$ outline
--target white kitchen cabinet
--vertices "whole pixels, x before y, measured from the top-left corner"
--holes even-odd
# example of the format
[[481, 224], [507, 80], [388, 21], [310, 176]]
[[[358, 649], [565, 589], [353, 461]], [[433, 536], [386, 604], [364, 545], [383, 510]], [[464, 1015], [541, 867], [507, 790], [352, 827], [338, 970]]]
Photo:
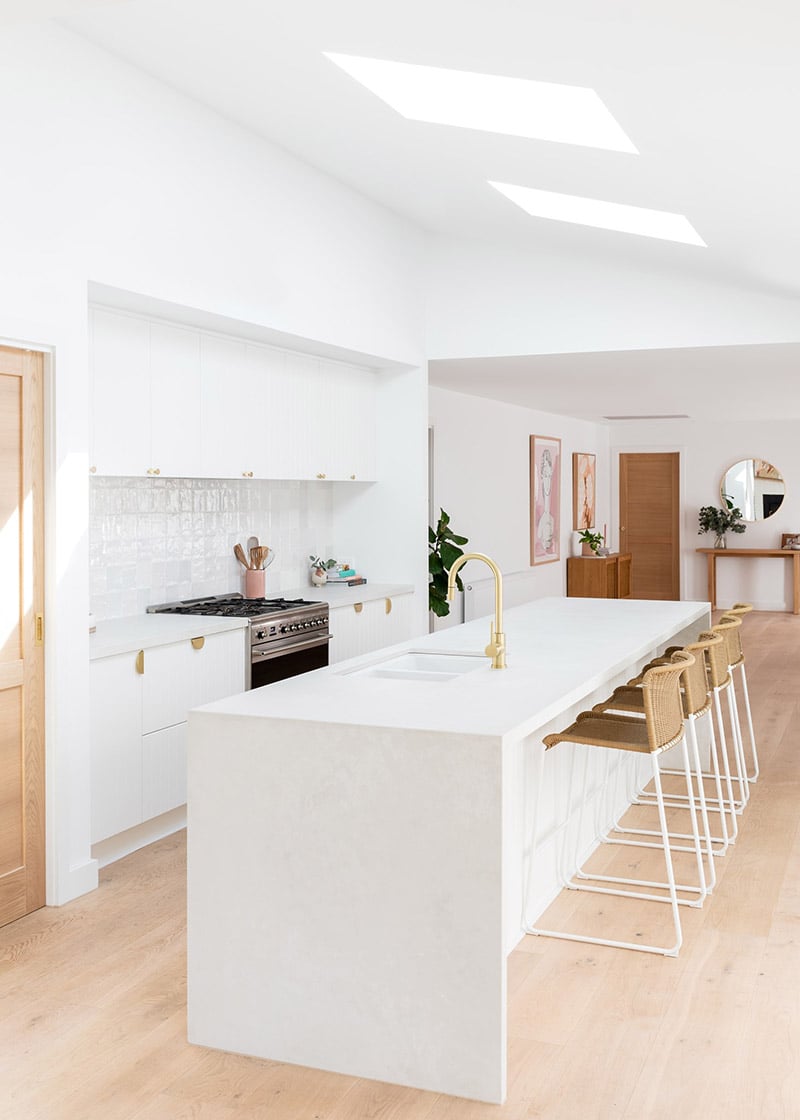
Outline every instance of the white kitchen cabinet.
[[368, 481], [376, 479], [377, 374], [361, 367], [102, 308], [92, 308], [90, 317], [91, 427], [91, 468], [97, 474], [131, 476], [146, 474], [177, 477], [244, 478]]
[[248, 477], [255, 469], [250, 453], [255, 444], [252, 436], [257, 432], [263, 437], [263, 431], [254, 419], [261, 412], [255, 399], [254, 379], [245, 363], [247, 348], [245, 343], [206, 335], [201, 335], [201, 425], [200, 438], [203, 478], [233, 478]]
[[200, 437], [201, 419], [201, 377], [200, 338], [198, 332], [164, 323], [152, 322], [150, 333], [150, 466], [165, 476], [202, 477], [202, 467]]
[[407, 640], [413, 636], [413, 594], [406, 594], [377, 599], [354, 605], [331, 606], [329, 614], [331, 638], [329, 660], [333, 664]]
[[93, 660], [90, 666], [91, 706], [91, 763], [92, 789], [91, 842], [96, 843], [179, 806], [186, 802], [186, 723], [189, 709], [245, 690], [246, 630], [229, 631], [170, 643]]
[[146, 474], [151, 467], [150, 323], [146, 320], [95, 308], [90, 319], [91, 431], [90, 464], [91, 473], [133, 476]]
[[141, 820], [147, 820], [185, 804], [187, 799], [187, 738], [188, 726], [185, 721], [144, 735], [142, 739], [142, 795]]

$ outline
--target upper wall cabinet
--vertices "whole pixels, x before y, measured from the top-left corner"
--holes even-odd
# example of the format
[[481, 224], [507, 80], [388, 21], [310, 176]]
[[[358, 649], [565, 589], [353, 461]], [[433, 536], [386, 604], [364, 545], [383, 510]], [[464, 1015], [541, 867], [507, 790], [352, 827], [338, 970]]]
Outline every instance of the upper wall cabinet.
[[111, 475], [155, 474], [184, 477], [361, 480], [376, 479], [377, 377], [367, 369], [103, 309], [91, 310], [91, 465], [96, 473]]

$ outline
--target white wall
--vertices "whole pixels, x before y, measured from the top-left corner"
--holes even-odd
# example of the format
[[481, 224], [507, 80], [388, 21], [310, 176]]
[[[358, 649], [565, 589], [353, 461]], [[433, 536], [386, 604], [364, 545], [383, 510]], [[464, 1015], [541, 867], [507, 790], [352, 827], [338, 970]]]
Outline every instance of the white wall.
[[[786, 495], [779, 511], [768, 520], [749, 524], [744, 535], [728, 534], [728, 546], [779, 548], [782, 532], [800, 532], [800, 447], [796, 421], [760, 421], [719, 424], [691, 421], [618, 422], [611, 425], [613, 532], [618, 528], [618, 452], [680, 451], [682, 500], [681, 537], [681, 571], [682, 599], [707, 600], [706, 557], [696, 554], [696, 548], [713, 547], [713, 534], [698, 535], [698, 510], [703, 505], [721, 506], [720, 482], [728, 467], [742, 458], [765, 458], [780, 470], [786, 482]], [[778, 559], [733, 559], [717, 561], [718, 604], [725, 607], [738, 599], [753, 602], [758, 609], [771, 610], [791, 609], [791, 562]]]
[[309, 554], [333, 555], [333, 483], [258, 480], [96, 477], [90, 481], [90, 526], [89, 537], [90, 605], [97, 621], [145, 612], [147, 605], [212, 595], [244, 591], [243, 570], [231, 551], [237, 541], [244, 547], [251, 534], [273, 549], [275, 558], [266, 573], [266, 596], [274, 597], [309, 586]]
[[[797, 342], [800, 333], [796, 300], [750, 291], [710, 279], [703, 280], [665, 269], [661, 272], [616, 263], [608, 259], [564, 253], [520, 251], [484, 243], [436, 237], [429, 243], [428, 359], [746, 344], [770, 342]], [[681, 247], [689, 254], [703, 252], [695, 247]]]
[[[51, 408], [48, 413], [52, 483], [48, 497], [47, 727], [48, 761], [48, 902], [62, 902], [92, 887], [97, 877], [89, 849], [88, 658], [86, 618], [89, 604], [87, 537], [88, 508], [87, 283], [96, 282], [419, 367], [422, 363], [423, 341], [420, 272], [422, 234], [350, 190], [55, 25], [4, 28], [4, 59], [0, 74], [0, 148], [3, 153], [0, 199], [3, 253], [0, 268], [0, 337], [11, 344], [26, 343], [54, 350]], [[398, 534], [406, 537], [425, 519], [425, 488], [399, 512]], [[424, 404], [417, 425], [424, 430]]]
[[[431, 424], [434, 430], [434, 517], [442, 507], [449, 513], [453, 531], [470, 539], [466, 550], [484, 551], [496, 561], [504, 574], [530, 569], [530, 503], [529, 460], [530, 436], [535, 434], [561, 438], [561, 562], [536, 565], [531, 574], [533, 598], [566, 593], [566, 558], [574, 553], [577, 535], [572, 529], [572, 453], [580, 450], [597, 454], [597, 526], [610, 521], [610, 492], [608, 431], [605, 426], [432, 387], [429, 392]], [[469, 575], [478, 580], [486, 574], [476, 565]]]

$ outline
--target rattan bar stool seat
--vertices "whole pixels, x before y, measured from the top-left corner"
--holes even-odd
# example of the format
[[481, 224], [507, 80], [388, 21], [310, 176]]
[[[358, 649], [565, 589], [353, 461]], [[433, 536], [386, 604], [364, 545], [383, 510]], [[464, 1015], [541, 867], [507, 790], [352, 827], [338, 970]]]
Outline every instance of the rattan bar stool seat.
[[[534, 924], [526, 924], [525, 929], [533, 934], [677, 957], [682, 941], [679, 904], [687, 901], [679, 898], [673, 867], [660, 775], [659, 757], [673, 746], [681, 745], [688, 793], [692, 792], [686, 744], [680, 682], [685, 669], [694, 664], [694, 655], [678, 650], [667, 664], [654, 666], [645, 674], [642, 686], [644, 718], [591, 711], [581, 713], [567, 729], [547, 736], [542, 740], [547, 750], [566, 742], [581, 746], [650, 756], [657, 799], [661, 841], [666, 873], [666, 883], [588, 873], [581, 871], [579, 853], [575, 852], [575, 869], [562, 883], [568, 889], [670, 904], [674, 930], [674, 943], [668, 946], [645, 945], [638, 941], [622, 941], [585, 934], [546, 929]], [[698, 837], [695, 852], [699, 876], [703, 882], [703, 861]], [[688, 801], [695, 835], [699, 837], [693, 797]], [[572, 804], [572, 765], [566, 802], [568, 807]], [[654, 888], [667, 890], [667, 896], [652, 893]], [[577, 827], [576, 844], [580, 844], [581, 828]], [[648, 888], [644, 890], [622, 889], [622, 886]], [[619, 885], [600, 886], [602, 882]]]

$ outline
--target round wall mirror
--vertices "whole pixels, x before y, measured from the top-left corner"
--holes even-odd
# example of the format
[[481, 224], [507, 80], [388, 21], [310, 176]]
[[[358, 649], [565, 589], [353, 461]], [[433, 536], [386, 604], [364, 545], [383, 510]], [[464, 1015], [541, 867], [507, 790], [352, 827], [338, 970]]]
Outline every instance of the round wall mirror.
[[736, 463], [727, 470], [721, 482], [720, 492], [723, 503], [728, 499], [740, 510], [744, 521], [755, 522], [771, 517], [780, 507], [784, 499], [785, 485], [782, 475], [771, 463], [762, 459], [745, 459]]

